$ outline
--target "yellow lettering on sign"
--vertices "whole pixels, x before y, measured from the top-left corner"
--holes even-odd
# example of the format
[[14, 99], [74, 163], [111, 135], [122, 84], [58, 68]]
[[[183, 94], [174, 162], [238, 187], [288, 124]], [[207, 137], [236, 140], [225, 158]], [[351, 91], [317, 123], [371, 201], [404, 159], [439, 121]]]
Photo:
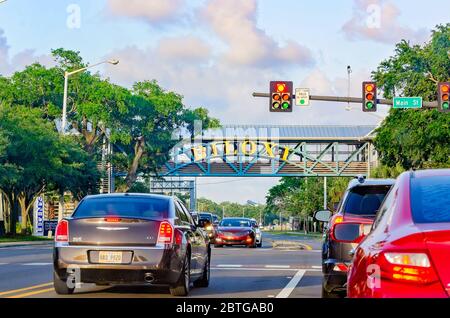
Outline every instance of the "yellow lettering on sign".
[[265, 146], [266, 152], [269, 157], [273, 158], [275, 157], [273, 151], [273, 144], [270, 142], [263, 142], [264, 146]]
[[237, 151], [233, 151], [234, 149], [233, 145], [228, 141], [224, 141], [224, 151], [226, 156], [229, 155], [235, 155]]
[[[253, 141], [246, 141], [241, 144], [241, 150], [244, 155], [251, 155], [255, 153], [257, 149], [257, 144]], [[250, 145], [250, 149], [248, 152], [247, 149], [247, 145]]]
[[287, 161], [290, 151], [290, 149], [286, 146], [285, 148], [284, 146], [283, 156], [282, 154], [282, 159], [283, 161]]
[[218, 155], [217, 144], [215, 143], [211, 143], [211, 154], [212, 156], [216, 156]]
[[206, 147], [202, 146], [199, 147], [191, 149], [194, 156], [194, 160], [197, 161], [199, 161], [205, 159], [207, 155], [206, 152]]

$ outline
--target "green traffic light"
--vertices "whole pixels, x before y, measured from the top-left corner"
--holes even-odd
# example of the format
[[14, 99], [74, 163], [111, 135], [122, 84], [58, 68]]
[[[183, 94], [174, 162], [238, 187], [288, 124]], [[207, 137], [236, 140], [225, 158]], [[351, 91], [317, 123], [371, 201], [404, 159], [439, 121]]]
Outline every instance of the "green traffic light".
[[445, 102], [442, 104], [442, 108], [447, 110], [448, 108], [449, 110], [449, 102]]
[[366, 105], [367, 109], [372, 109], [373, 107], [373, 103], [371, 102], [367, 102]]
[[278, 102], [274, 102], [272, 105], [272, 106], [274, 109], [278, 109], [280, 107], [280, 103]]
[[288, 109], [289, 107], [289, 103], [285, 102], [282, 104], [282, 108], [284, 109]]

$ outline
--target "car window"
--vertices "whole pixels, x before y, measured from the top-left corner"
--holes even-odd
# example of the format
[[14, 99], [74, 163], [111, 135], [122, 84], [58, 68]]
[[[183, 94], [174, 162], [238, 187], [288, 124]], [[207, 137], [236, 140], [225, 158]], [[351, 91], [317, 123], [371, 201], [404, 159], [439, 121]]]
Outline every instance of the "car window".
[[383, 224], [390, 225], [390, 224], [395, 206], [395, 202], [398, 194], [398, 187], [396, 187], [391, 190], [385, 198], [381, 206], [380, 207], [379, 212], [375, 220], [372, 228], [374, 229], [380, 225], [381, 224]]
[[412, 178], [410, 182], [411, 190], [411, 207], [413, 219], [415, 223], [435, 223], [450, 222], [450, 177], [446, 176], [434, 176], [432, 177]]
[[248, 220], [230, 219], [226, 219], [228, 220], [223, 220], [221, 221], [220, 226], [225, 227], [250, 227], [250, 223]]
[[111, 216], [130, 217], [156, 219], [167, 218], [169, 209], [169, 200], [165, 199], [138, 197], [120, 197], [116, 198], [108, 197], [102, 198], [92, 198], [83, 200], [79, 205], [73, 215], [75, 217], [100, 217]]
[[180, 219], [183, 225], [190, 224], [190, 221], [188, 217], [182, 208], [178, 201], [175, 201], [176, 212]]
[[375, 216], [384, 198], [389, 191], [392, 186], [359, 186], [350, 190], [347, 196], [346, 202], [344, 204], [344, 213], [352, 214], [362, 216]]

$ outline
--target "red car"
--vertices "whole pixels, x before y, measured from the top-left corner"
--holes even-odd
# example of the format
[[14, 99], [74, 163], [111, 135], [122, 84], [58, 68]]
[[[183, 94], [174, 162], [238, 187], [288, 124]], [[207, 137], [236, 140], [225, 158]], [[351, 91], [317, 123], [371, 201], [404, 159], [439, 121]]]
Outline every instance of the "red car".
[[352, 264], [349, 273], [347, 287], [348, 297], [407, 298], [437, 298], [450, 296], [450, 169], [440, 170], [412, 171], [403, 173], [399, 177], [383, 203], [370, 233], [355, 250]]
[[242, 245], [254, 248], [257, 246], [256, 237], [255, 232], [252, 226], [250, 219], [242, 218], [225, 218], [219, 223], [216, 235], [214, 247], [219, 247], [235, 245]]

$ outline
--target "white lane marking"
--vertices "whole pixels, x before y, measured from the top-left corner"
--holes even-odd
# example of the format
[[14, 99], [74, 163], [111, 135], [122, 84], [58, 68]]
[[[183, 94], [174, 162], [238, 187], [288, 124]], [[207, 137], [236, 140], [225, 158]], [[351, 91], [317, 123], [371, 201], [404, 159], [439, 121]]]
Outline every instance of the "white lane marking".
[[265, 265], [265, 268], [278, 268], [282, 269], [286, 268], [290, 268], [290, 265]]
[[0, 265], [8, 265], [8, 263], [0, 263]]
[[322, 266], [310, 266], [314, 269], [322, 269]]
[[52, 263], [24, 263], [20, 265], [27, 266], [46, 266], [54, 264]]
[[220, 264], [216, 266], [219, 267], [227, 267], [236, 268], [240, 268], [244, 265], [232, 264]]
[[296, 287], [298, 283], [299, 283], [306, 271], [307, 270], [299, 270], [289, 282], [283, 289], [276, 297], [277, 298], [288, 298], [289, 296]]
[[241, 267], [243, 268], [229, 267], [211, 267], [212, 270], [232, 270], [237, 271], [235, 270], [244, 271], [279, 271], [277, 272], [283, 271], [296, 272], [300, 270], [311, 272], [321, 272], [321, 270], [317, 269], [312, 269], [304, 268], [306, 269], [290, 268], [283, 268], [279, 269], [275, 268], [256, 268], [258, 267], [251, 268], [247, 268]]

